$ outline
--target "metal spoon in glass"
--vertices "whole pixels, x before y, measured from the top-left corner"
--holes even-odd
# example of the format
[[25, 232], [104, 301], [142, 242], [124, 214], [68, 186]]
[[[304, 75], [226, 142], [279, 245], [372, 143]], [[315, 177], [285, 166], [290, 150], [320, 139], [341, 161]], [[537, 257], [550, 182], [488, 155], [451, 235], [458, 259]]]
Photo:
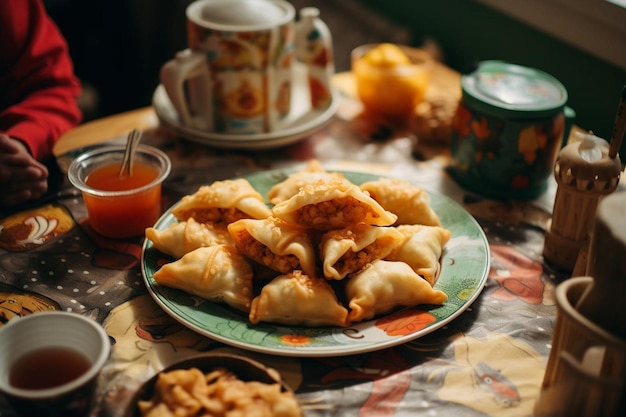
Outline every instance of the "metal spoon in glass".
[[142, 135], [142, 131], [138, 129], [133, 129], [129, 134], [127, 140], [124, 156], [120, 167], [119, 176], [127, 175], [130, 176], [132, 175], [132, 171], [134, 160], [134, 156], [138, 145]]

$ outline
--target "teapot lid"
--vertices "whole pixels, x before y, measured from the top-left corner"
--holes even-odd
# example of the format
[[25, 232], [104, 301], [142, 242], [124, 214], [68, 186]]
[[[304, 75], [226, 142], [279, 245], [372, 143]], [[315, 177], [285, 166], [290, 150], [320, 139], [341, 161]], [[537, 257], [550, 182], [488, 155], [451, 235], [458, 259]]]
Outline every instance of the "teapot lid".
[[552, 76], [540, 70], [499, 61], [482, 61], [474, 72], [463, 76], [461, 80], [464, 100], [469, 108], [504, 117], [524, 118], [550, 116], [564, 107], [568, 97], [567, 91], [561, 82]]

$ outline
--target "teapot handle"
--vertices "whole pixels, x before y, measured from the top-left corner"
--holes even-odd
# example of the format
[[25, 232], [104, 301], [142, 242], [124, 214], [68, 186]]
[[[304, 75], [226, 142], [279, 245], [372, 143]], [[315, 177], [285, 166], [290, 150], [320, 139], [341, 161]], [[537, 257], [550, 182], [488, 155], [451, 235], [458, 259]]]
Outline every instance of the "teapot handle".
[[209, 68], [206, 57], [203, 53], [193, 51], [188, 48], [177, 53], [174, 59], [165, 63], [160, 70], [160, 79], [171, 102], [178, 114], [180, 121], [187, 126], [203, 130], [213, 130], [213, 121], [212, 86]]
[[296, 56], [298, 60], [306, 65], [311, 105], [313, 109], [323, 109], [329, 106], [332, 97], [331, 79], [335, 71], [334, 64], [332, 37], [329, 28], [319, 17], [320, 11], [315, 7], [306, 7], [300, 10], [300, 20], [296, 26], [295, 44]]

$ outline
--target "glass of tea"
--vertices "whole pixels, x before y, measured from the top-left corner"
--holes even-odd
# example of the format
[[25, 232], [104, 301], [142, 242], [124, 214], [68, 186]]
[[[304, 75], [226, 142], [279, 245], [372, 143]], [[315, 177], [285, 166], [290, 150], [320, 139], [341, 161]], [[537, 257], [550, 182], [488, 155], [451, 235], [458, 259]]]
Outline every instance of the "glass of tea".
[[91, 406], [99, 374], [109, 358], [111, 346], [108, 336], [100, 324], [93, 320], [75, 313], [60, 311], [45, 311], [11, 319], [5, 326], [0, 327], [0, 391], [19, 416], [31, 416], [39, 415], [54, 416], [86, 416]]
[[91, 226], [97, 233], [110, 238], [127, 238], [142, 235], [147, 227], [153, 226], [162, 213], [161, 204], [161, 184], [169, 174], [171, 169], [171, 162], [164, 152], [152, 146], [138, 145], [134, 159], [132, 173], [119, 175], [125, 149], [124, 145], [111, 145], [86, 152], [72, 161], [68, 170], [68, 178], [74, 186], [81, 190]]

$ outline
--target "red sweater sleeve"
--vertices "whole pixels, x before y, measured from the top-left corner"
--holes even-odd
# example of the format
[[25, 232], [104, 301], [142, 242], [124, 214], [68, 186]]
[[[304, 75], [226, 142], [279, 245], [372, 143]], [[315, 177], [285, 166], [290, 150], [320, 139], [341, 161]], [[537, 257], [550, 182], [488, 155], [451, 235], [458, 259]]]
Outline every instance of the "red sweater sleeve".
[[79, 123], [82, 116], [77, 104], [77, 98], [80, 92], [80, 84], [73, 71], [73, 64], [69, 55], [67, 44], [55, 23], [48, 16], [40, 0], [0, 0], [0, 131], [19, 139], [26, 143], [35, 159], [41, 160], [51, 154], [53, 145], [63, 133]]

